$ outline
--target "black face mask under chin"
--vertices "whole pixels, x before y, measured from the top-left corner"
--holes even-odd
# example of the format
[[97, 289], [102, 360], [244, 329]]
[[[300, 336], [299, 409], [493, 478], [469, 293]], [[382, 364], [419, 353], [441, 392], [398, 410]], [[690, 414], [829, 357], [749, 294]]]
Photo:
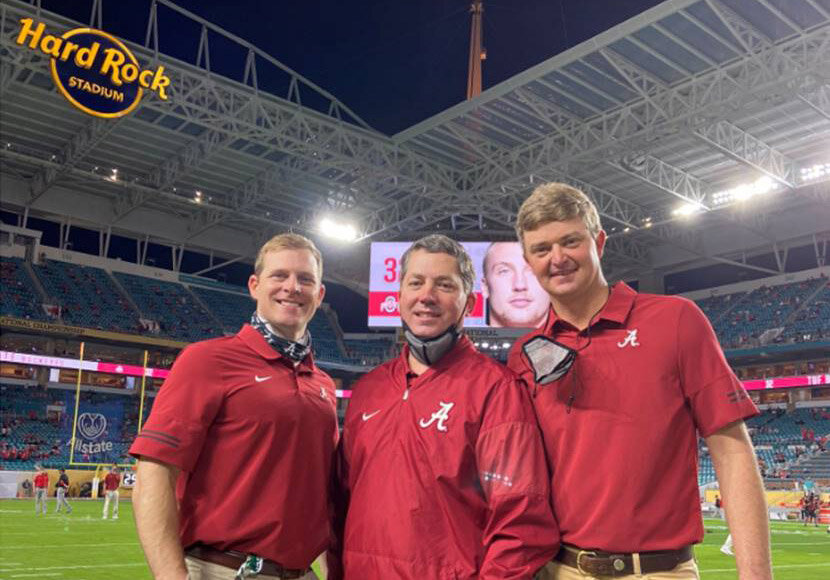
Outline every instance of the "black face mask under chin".
[[456, 343], [460, 335], [456, 324], [451, 325], [442, 333], [435, 337], [423, 339], [417, 336], [413, 333], [405, 322], [403, 323], [404, 336], [409, 346], [410, 352], [416, 359], [427, 366], [431, 366], [440, 360]]

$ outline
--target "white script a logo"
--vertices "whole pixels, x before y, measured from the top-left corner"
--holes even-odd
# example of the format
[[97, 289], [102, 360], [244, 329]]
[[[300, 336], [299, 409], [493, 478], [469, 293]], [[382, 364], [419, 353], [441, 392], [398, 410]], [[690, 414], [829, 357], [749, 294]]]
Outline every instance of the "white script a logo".
[[641, 345], [640, 344], [637, 339], [637, 329], [629, 330], [626, 338], [622, 342], [618, 342], [617, 345], [620, 349], [626, 346], [636, 347]]
[[447, 428], [444, 423], [449, 417], [449, 413], [455, 403], [449, 403], [439, 402], [440, 410], [432, 414], [428, 420], [423, 418], [420, 420], [419, 425], [423, 428], [427, 428], [433, 423], [437, 421], [437, 431], [446, 432]]

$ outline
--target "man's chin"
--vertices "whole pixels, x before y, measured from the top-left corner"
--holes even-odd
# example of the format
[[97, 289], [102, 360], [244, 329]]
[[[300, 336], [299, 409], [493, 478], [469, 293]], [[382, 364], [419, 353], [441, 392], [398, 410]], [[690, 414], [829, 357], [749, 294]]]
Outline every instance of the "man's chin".
[[410, 331], [420, 339], [427, 340], [435, 338], [443, 334], [449, 327], [449, 326], [439, 329], [433, 326], [416, 325], [414, 326], [408, 324]]

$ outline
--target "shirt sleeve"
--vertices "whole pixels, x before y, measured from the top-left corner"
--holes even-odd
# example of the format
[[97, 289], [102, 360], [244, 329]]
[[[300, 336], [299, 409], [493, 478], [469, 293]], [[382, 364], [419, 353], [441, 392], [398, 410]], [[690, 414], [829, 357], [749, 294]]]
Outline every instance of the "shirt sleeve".
[[700, 436], [706, 437], [731, 423], [757, 415], [759, 412], [740, 382], [729, 367], [711, 324], [699, 308], [691, 301], [684, 301], [677, 323], [677, 339], [679, 376], [684, 394], [689, 402]]
[[183, 350], [159, 392], [147, 421], [128, 452], [135, 457], [145, 456], [177, 467], [184, 471], [191, 471], [201, 451], [205, 437], [223, 401], [223, 392], [215, 363], [203, 344], [195, 344]]
[[549, 487], [550, 478], [545, 458], [541, 434], [527, 391], [512, 377], [496, 387], [486, 404], [485, 413], [476, 446], [476, 452], [480, 481], [490, 509], [484, 532], [485, 554], [478, 577], [483, 580], [528, 579], [558, 552], [560, 540], [558, 526], [551, 509]]

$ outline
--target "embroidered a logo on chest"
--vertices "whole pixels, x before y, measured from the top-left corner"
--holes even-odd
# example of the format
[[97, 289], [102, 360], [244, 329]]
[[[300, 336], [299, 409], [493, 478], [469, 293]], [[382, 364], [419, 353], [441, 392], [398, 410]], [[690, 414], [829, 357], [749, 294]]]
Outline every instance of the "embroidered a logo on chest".
[[420, 427], [427, 429], [429, 427], [434, 423], [436, 423], [436, 429], [440, 432], [447, 432], [448, 430], [445, 421], [449, 419], [449, 414], [454, 406], [454, 403], [449, 403], [439, 402], [440, 407], [439, 410], [431, 414], [430, 418], [422, 418], [419, 422]]
[[637, 334], [639, 329], [635, 329], [627, 331], [627, 335], [622, 341], [617, 343], [618, 348], [624, 348], [628, 346], [633, 347], [631, 348], [640, 346]]

